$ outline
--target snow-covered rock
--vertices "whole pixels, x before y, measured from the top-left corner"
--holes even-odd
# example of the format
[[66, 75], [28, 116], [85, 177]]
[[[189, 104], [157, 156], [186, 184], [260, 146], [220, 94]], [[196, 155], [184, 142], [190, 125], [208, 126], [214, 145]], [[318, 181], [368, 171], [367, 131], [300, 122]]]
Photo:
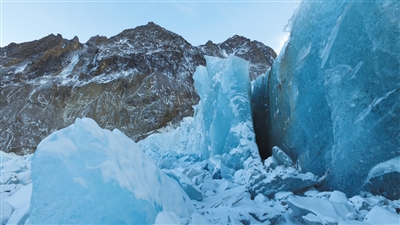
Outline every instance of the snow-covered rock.
[[163, 211], [170, 211], [180, 218], [188, 218], [194, 213], [194, 208], [189, 198], [182, 190], [176, 182], [159, 170], [154, 162], [130, 139], [118, 130], [110, 131], [101, 129], [93, 120], [85, 118], [76, 120], [74, 124], [52, 134], [41, 142], [32, 159], [32, 181], [33, 185], [31, 205], [30, 221], [34, 224], [55, 223], [80, 223], [89, 224], [106, 223], [149, 224], [154, 223], [158, 214]]

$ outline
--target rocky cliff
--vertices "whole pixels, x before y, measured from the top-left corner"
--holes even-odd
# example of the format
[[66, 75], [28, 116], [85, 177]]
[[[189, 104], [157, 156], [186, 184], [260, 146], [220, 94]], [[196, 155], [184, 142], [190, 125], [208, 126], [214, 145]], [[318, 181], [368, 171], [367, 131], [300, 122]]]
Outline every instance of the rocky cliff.
[[169, 123], [175, 124], [185, 117], [193, 114], [193, 107], [199, 99], [194, 87], [192, 76], [197, 66], [205, 64], [205, 55], [224, 57], [235, 55], [250, 61], [250, 78], [254, 79], [268, 70], [277, 55], [270, 47], [237, 35], [219, 44], [215, 44], [210, 41], [200, 46], [193, 46], [180, 36], [151, 22], [146, 25], [126, 30], [115, 36], [108, 38], [101, 36], [92, 37], [87, 43], [81, 44], [76, 36], [71, 40], [64, 39], [61, 35], [50, 35], [39, 40], [20, 44], [13, 43], [0, 49], [1, 90], [0, 111], [1, 118], [0, 127], [0, 149], [6, 152], [14, 152], [22, 154], [34, 151], [38, 143], [51, 132], [70, 125], [78, 117], [91, 117], [103, 127], [109, 129], [117, 128], [135, 140], [140, 139]]

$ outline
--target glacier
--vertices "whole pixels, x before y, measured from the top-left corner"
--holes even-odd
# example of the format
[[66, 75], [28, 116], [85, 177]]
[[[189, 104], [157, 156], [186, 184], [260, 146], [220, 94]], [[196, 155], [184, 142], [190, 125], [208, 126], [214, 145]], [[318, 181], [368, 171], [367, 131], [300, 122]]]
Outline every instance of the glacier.
[[273, 146], [278, 146], [294, 160], [299, 162], [304, 170], [320, 176], [329, 174], [320, 190], [340, 190], [349, 195], [354, 195], [363, 190], [377, 190], [381, 185], [394, 187], [391, 192], [380, 192], [391, 199], [399, 199], [399, 186], [393, 181], [386, 179], [388, 183], [376, 182], [368, 186], [363, 184], [373, 166], [400, 156], [400, 94], [400, 78], [399, 74], [400, 62], [400, 32], [399, 1], [357, 1], [323, 2], [304, 1], [297, 8], [288, 25], [292, 31], [285, 47], [273, 65], [272, 70], [256, 80], [253, 95], [253, 116], [261, 154], [268, 158]]
[[[234, 57], [223, 59], [209, 58], [207, 68], [201, 66], [195, 76], [196, 85], [202, 99], [195, 108], [195, 116], [184, 118], [179, 127], [168, 126], [136, 143], [116, 129], [112, 131], [101, 128], [94, 120], [87, 118], [77, 119], [73, 125], [55, 132], [41, 142], [33, 156], [18, 156], [2, 152], [5, 159], [1, 171], [2, 208], [1, 212], [2, 224], [49, 224], [63, 223], [96, 224], [273, 224], [297, 224], [301, 223], [328, 224], [371, 224], [392, 222], [400, 219], [396, 211], [400, 206], [400, 200], [391, 201], [381, 196], [374, 196], [369, 193], [361, 193], [350, 198], [345, 193], [338, 191], [320, 191], [314, 188], [322, 185], [328, 175], [318, 176], [304, 170], [301, 165], [277, 146], [273, 147], [271, 156], [262, 161], [258, 154], [251, 118], [250, 80], [241, 80], [242, 74], [248, 74], [248, 62]], [[396, 169], [394, 159], [375, 167], [370, 174], [371, 179]], [[205, 124], [217, 131], [220, 125], [225, 133], [218, 135], [212, 134]], [[224, 96], [218, 93], [224, 89]], [[378, 217], [384, 213], [384, 220]], [[217, 122], [222, 119], [224, 123]]]
[[270, 71], [258, 78], [250, 86], [248, 62], [233, 56], [222, 59], [206, 57], [206, 67], [198, 67], [193, 77], [200, 101], [194, 108], [195, 116], [184, 118], [178, 127], [167, 126], [136, 143], [119, 131], [102, 129], [94, 120], [87, 118], [77, 119], [74, 124], [53, 133], [40, 143], [34, 155], [22, 156], [1, 152], [1, 224], [57, 224], [61, 223], [92, 224], [318, 224], [398, 224], [400, 220], [399, 161], [400, 131], [399, 122], [400, 56], [398, 2], [389, 1], [313, 2], [304, 1], [297, 8], [289, 24], [291, 35]]

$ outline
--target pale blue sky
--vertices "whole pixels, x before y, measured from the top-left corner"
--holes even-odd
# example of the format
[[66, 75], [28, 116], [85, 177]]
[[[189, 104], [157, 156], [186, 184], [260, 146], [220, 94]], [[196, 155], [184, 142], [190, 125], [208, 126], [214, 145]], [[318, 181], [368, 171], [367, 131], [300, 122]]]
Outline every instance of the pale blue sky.
[[219, 43], [236, 34], [244, 36], [253, 40], [258, 40], [271, 47], [278, 52], [288, 34], [283, 32], [283, 27], [291, 16], [298, 1], [276, 1], [238, 0], [224, 1], [219, 0], [197, 1], [171, 1], [119, 0], [115, 1], [71, 0], [52, 1], [46, 0], [37, 1], [29, 0], [18, 1], [14, 0], [1, 0], [1, 46], [5, 46], [12, 42], [18, 43], [36, 40], [48, 35], [60, 33], [64, 38], [71, 39], [75, 36], [79, 37], [80, 42], [86, 42], [91, 36], [100, 35], [111, 37], [127, 29], [146, 24], [151, 21], [167, 29], [180, 35], [194, 46], [204, 44], [209, 40]]

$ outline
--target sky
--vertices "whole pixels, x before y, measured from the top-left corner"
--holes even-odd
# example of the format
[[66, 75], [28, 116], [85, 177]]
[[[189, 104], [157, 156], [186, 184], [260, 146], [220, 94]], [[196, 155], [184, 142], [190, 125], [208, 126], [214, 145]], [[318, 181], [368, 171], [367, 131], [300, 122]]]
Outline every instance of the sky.
[[112, 1], [100, 0], [0, 0], [1, 13], [0, 46], [4, 47], [12, 42], [19, 43], [37, 40], [50, 34], [61, 34], [64, 38], [71, 39], [77, 35], [81, 43], [85, 43], [92, 36], [99, 35], [110, 37], [116, 35], [124, 30], [147, 24], [151, 21], [181, 36], [194, 46], [205, 44], [209, 39], [215, 43], [220, 43], [237, 34], [263, 43], [271, 47], [278, 53], [290, 33], [282, 31], [299, 1], [243, 0], [204, 0], [200, 1], [186, 0], [169, 1], [165, 0], [116, 0]]

